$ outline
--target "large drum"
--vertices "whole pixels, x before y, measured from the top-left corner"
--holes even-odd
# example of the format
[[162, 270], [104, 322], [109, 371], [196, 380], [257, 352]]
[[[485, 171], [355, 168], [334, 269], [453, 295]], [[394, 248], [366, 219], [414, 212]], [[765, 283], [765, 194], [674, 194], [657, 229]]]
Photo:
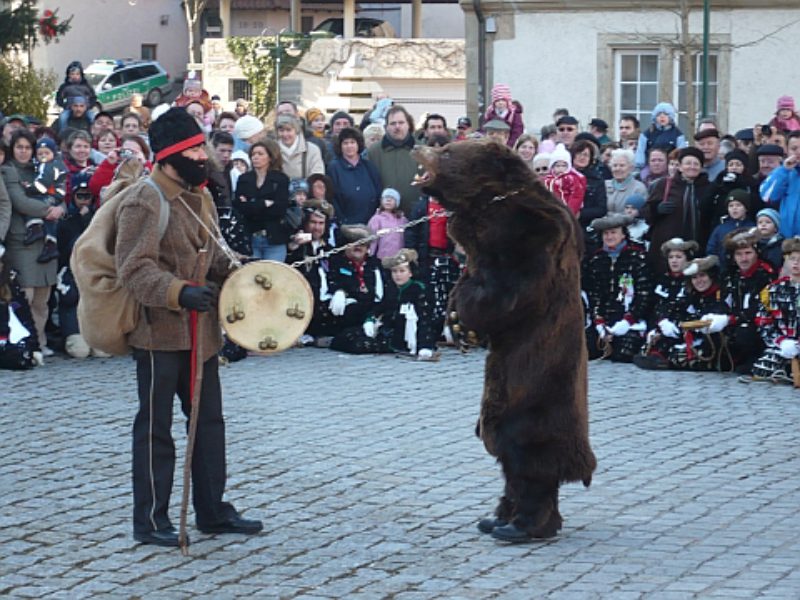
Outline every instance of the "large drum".
[[293, 346], [306, 329], [312, 317], [313, 307], [313, 293], [309, 284], [300, 272], [288, 265], [274, 261], [258, 261], [248, 263], [230, 275], [221, 289], [218, 308], [220, 321], [229, 338], [237, 344], [251, 351], [262, 353], [276, 353]]

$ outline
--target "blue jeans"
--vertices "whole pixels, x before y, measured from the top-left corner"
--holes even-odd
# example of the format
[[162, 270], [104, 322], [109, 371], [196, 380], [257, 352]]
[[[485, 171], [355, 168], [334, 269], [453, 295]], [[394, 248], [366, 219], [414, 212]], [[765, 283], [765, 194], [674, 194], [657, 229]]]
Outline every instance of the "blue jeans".
[[287, 249], [286, 244], [270, 245], [266, 236], [257, 233], [252, 235], [252, 256], [257, 259], [264, 260], [272, 260], [284, 263], [287, 255]]

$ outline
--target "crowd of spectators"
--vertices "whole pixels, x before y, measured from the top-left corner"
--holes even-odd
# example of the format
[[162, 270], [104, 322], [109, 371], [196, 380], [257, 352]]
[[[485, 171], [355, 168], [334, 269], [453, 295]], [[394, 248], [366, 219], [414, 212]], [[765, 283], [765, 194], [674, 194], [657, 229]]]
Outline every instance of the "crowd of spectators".
[[[414, 184], [419, 169], [410, 152], [418, 144], [437, 146], [469, 139], [491, 140], [512, 147], [543, 186], [570, 208], [585, 232], [583, 279], [589, 357], [632, 362], [642, 368], [735, 370], [749, 381], [791, 375], [791, 360], [799, 354], [795, 317], [800, 275], [800, 130], [793, 98], [782, 96], [766, 123], [727, 133], [711, 119], [703, 119], [691, 137], [678, 128], [675, 108], [665, 101], [654, 106], [650, 124], [625, 114], [613, 132], [607, 121], [594, 117], [584, 127], [566, 108], [555, 111], [552, 123], [537, 129], [525, 124], [523, 106], [502, 83], [493, 87], [490, 106], [474, 128], [471, 118], [461, 117], [452, 129], [443, 115], [428, 112], [417, 122], [406, 108], [381, 95], [359, 121], [343, 110], [327, 116], [320, 110], [281, 100], [268, 121], [248, 113], [248, 103], [239, 99], [230, 112], [194, 78], [188, 78], [174, 103], [194, 117], [207, 136], [210, 156], [208, 183], [226, 242], [242, 256], [293, 263], [312, 285], [315, 307], [311, 324], [298, 343], [348, 352], [398, 352], [423, 360], [436, 359], [436, 345], [453, 341], [446, 323], [447, 297], [466, 260], [447, 233], [447, 216], [436, 198], [425, 195]], [[76, 359], [102, 354], [83, 341], [75, 314], [78, 296], [69, 268], [71, 248], [98, 209], [120, 163], [137, 160], [146, 174], [152, 165], [146, 130], [168, 106], [146, 108], [137, 94], [121, 116], [94, 111], [79, 63], [71, 63], [59, 94], [64, 110], [49, 126], [21, 114], [4, 117], [0, 145], [0, 368], [28, 368], [60, 349]], [[243, 358], [248, 352], [228, 341], [220, 356], [225, 362]], [[345, 245], [346, 250], [328, 257], [329, 250]]]

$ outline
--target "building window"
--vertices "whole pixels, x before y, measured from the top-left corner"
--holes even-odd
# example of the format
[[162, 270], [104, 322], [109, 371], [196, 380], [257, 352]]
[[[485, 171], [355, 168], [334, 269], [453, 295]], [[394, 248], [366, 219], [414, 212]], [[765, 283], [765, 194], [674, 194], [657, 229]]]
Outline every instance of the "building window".
[[636, 117], [644, 124], [649, 123], [652, 109], [658, 102], [658, 93], [660, 73], [659, 54], [657, 50], [625, 50], [616, 52], [615, 61], [615, 104], [617, 108], [615, 122], [619, 122], [620, 115], [632, 115]]
[[[680, 60], [676, 58], [674, 70], [675, 88], [674, 97], [678, 97], [679, 127], [682, 131], [686, 132], [688, 128], [688, 121], [686, 87], [682, 65]], [[709, 53], [708, 78], [708, 117], [717, 117], [719, 110], [719, 104], [718, 55]], [[700, 120], [702, 112], [702, 54], [695, 54], [694, 59], [694, 90], [696, 119]]]
[[157, 44], [141, 44], [141, 59], [144, 60], [153, 61], [157, 60]]
[[229, 98], [237, 99], [242, 98], [248, 101], [252, 101], [252, 85], [245, 79], [231, 79], [229, 82], [230, 89]]

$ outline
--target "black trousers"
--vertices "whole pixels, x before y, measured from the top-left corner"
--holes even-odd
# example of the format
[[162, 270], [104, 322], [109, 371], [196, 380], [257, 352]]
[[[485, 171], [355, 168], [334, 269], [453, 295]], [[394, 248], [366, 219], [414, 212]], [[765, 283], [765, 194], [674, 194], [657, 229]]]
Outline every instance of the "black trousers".
[[[175, 448], [171, 432], [175, 394], [179, 397], [183, 413], [187, 416], [187, 429], [191, 405], [190, 390], [191, 369], [190, 351], [169, 352], [134, 350], [134, 358], [137, 364], [137, 376], [139, 407], [133, 426], [133, 488], [134, 502], [133, 519], [135, 532], [145, 532], [172, 527], [168, 512], [175, 468]], [[192, 459], [192, 497], [197, 525], [201, 527], [220, 523], [237, 514], [233, 506], [222, 500], [226, 481], [225, 434], [218, 369], [218, 359], [216, 355], [204, 363], [202, 386], [194, 451]]]

